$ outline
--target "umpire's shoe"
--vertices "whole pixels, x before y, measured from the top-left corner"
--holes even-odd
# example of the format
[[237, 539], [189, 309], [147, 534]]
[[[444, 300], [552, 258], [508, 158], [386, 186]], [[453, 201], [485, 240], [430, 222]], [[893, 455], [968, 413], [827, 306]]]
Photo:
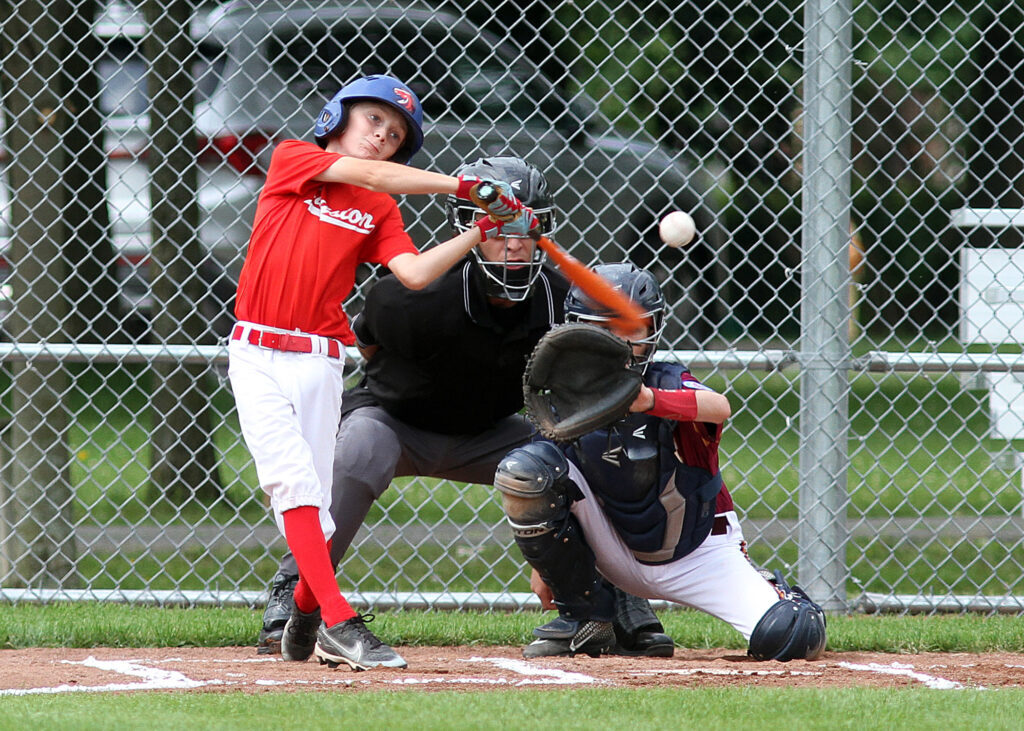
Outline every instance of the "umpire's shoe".
[[329, 628], [322, 623], [316, 635], [315, 652], [321, 663], [333, 668], [345, 663], [357, 672], [378, 666], [398, 668], [408, 667], [406, 661], [391, 648], [380, 640], [366, 627], [366, 623], [374, 619], [374, 614], [364, 614], [336, 624]]
[[317, 639], [317, 631], [321, 623], [321, 612], [320, 607], [309, 613], [303, 613], [293, 603], [293, 610], [283, 630], [281, 644], [281, 652], [284, 659], [291, 661], [306, 661], [312, 653]]
[[528, 659], [543, 657], [562, 656], [574, 656], [578, 654], [584, 654], [594, 657], [609, 653], [615, 644], [615, 633], [611, 622], [590, 620], [582, 621], [561, 616], [533, 630], [536, 639], [523, 649], [523, 656]]
[[318, 607], [307, 614], [293, 604], [292, 611], [281, 637], [281, 655], [287, 660], [295, 660], [303, 663], [313, 652], [313, 647], [316, 643], [316, 630], [321, 624], [321, 618]]
[[294, 604], [293, 595], [295, 587], [299, 579], [298, 575], [289, 575], [282, 573], [278, 573], [273, 580], [267, 604], [263, 615], [262, 624], [257, 647], [258, 654], [276, 654], [281, 652], [282, 637], [285, 626], [291, 616]]

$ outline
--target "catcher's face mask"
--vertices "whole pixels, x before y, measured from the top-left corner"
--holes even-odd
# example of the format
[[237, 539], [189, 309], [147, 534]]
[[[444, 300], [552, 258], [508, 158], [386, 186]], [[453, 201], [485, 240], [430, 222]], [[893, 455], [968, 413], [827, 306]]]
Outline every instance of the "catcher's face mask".
[[630, 366], [643, 372], [652, 360], [658, 344], [663, 326], [663, 319], [658, 317], [658, 313], [647, 313], [645, 320], [645, 327], [632, 333], [621, 333], [612, 328], [610, 316], [590, 315], [583, 313], [567, 313], [566, 322], [580, 322], [593, 324], [614, 332], [621, 337], [630, 345], [633, 354]]
[[515, 302], [524, 301], [529, 295], [546, 259], [546, 254], [530, 239], [515, 237], [498, 237], [481, 243], [471, 251], [478, 267], [485, 277], [485, 290], [487, 295]]
[[[665, 301], [657, 280], [648, 272], [638, 269], [631, 262], [598, 264], [593, 271], [628, 296], [641, 307], [649, 324], [649, 329], [645, 336], [631, 341], [631, 345], [646, 345], [646, 350], [642, 356], [635, 357], [634, 366], [643, 372], [652, 360], [657, 349], [665, 322]], [[577, 285], [573, 285], [565, 299], [565, 316], [567, 322], [585, 322], [603, 326], [612, 319], [613, 313], [587, 296]]]
[[[472, 250], [473, 257], [485, 280], [485, 291], [488, 296], [519, 302], [528, 298], [547, 258], [546, 254], [531, 242], [533, 248], [532, 255], [527, 261], [517, 261], [518, 256], [509, 254], [509, 240], [526, 241], [521, 235], [492, 238], [489, 242], [504, 242], [504, 250], [493, 252], [482, 244]], [[480, 209], [462, 201], [448, 204], [448, 213], [453, 229], [459, 232], [468, 231], [483, 214]], [[541, 208], [533, 210], [541, 224], [541, 233], [547, 237], [556, 229], [554, 212], [552, 208]]]

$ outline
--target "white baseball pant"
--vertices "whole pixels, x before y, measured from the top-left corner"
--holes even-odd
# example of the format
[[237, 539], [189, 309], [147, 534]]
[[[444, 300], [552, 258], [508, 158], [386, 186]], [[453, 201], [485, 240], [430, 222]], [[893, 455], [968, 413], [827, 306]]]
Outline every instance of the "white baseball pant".
[[614, 584], [625, 591], [641, 597], [666, 600], [701, 610], [730, 624], [748, 640], [757, 623], [767, 610], [780, 599], [773, 586], [751, 564], [743, 549], [743, 536], [736, 513], [732, 511], [725, 513], [729, 526], [725, 535], [711, 535], [693, 552], [673, 562], [660, 565], [647, 565], [639, 562], [625, 544], [608, 519], [577, 466], [570, 461], [569, 475], [584, 495], [584, 499], [573, 503], [571, 510], [580, 522], [587, 542], [595, 554], [598, 571]]
[[[284, 536], [283, 512], [301, 506], [318, 506], [321, 526], [327, 540], [333, 535], [334, 525], [330, 512], [333, 456], [340, 415], [341, 396], [343, 388], [343, 360], [319, 354], [287, 352], [252, 345], [243, 338], [229, 341], [229, 375], [243, 436], [254, 460], [260, 486], [269, 495], [278, 528]], [[261, 330], [275, 330], [256, 325]]]

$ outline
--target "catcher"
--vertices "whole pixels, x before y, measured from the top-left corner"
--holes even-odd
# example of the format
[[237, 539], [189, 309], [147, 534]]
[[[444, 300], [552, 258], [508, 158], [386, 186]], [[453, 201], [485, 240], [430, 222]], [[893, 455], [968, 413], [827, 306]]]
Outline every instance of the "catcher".
[[[748, 654], [758, 660], [817, 659], [826, 644], [825, 614], [800, 588], [788, 586], [779, 571], [769, 580], [750, 563], [731, 496], [720, 474], [718, 449], [724, 421], [732, 414], [727, 398], [702, 384], [682, 365], [652, 361], [663, 325], [664, 300], [655, 277], [628, 264], [606, 264], [595, 270], [634, 299], [647, 313], [647, 326], [621, 341], [608, 333], [611, 313], [601, 311], [574, 286], [566, 297], [565, 312], [568, 324], [550, 331], [538, 344], [523, 380], [529, 414], [547, 438], [513, 450], [499, 464], [495, 479], [516, 542], [533, 571], [530, 584], [546, 608], [558, 608], [558, 618], [534, 631], [536, 643], [566, 642], [571, 650], [611, 644], [613, 604], [603, 578], [638, 596], [668, 600], [704, 611], [729, 623], [748, 640]], [[589, 380], [603, 381], [602, 392], [586, 395]], [[597, 361], [605, 362], [608, 375], [595, 379]], [[610, 374], [623, 372], [621, 385]]]

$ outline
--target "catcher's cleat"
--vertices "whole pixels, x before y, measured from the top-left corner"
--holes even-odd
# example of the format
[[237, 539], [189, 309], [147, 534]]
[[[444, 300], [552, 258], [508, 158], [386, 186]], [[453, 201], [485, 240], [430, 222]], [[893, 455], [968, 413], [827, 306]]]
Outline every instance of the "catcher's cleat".
[[615, 633], [611, 622], [590, 620], [581, 622], [561, 616], [534, 630], [534, 634], [537, 638], [523, 649], [523, 656], [528, 659], [543, 657], [574, 656], [578, 654], [585, 654], [591, 657], [598, 657], [602, 654], [608, 654], [615, 643]]
[[618, 630], [616, 641], [608, 653], [612, 655], [644, 657], [672, 657], [674, 653], [674, 642], [670, 636], [661, 632], [647, 631], [639, 631], [629, 638], [619, 638]]
[[648, 600], [613, 587], [616, 606], [616, 613], [613, 623], [617, 641], [609, 653], [615, 655], [646, 657], [672, 657], [674, 653], [674, 642], [665, 632], [665, 628], [655, 614]]
[[293, 611], [284, 628], [281, 643], [281, 652], [284, 659], [291, 661], [306, 661], [312, 653], [317, 639], [317, 630], [321, 623], [321, 612], [319, 608], [310, 613], [303, 613], [297, 607], [293, 607]]
[[334, 669], [344, 662], [357, 672], [378, 666], [398, 668], [408, 667], [406, 661], [391, 648], [380, 640], [365, 626], [375, 618], [371, 613], [357, 616], [328, 628], [322, 623], [317, 633], [315, 652], [321, 663]]
[[269, 598], [262, 619], [262, 626], [259, 636], [257, 648], [257, 653], [261, 655], [276, 654], [281, 652], [281, 644], [284, 628], [292, 613], [294, 603], [293, 598], [293, 593], [299, 577], [295, 575], [288, 575], [279, 572], [274, 578], [270, 591]]

